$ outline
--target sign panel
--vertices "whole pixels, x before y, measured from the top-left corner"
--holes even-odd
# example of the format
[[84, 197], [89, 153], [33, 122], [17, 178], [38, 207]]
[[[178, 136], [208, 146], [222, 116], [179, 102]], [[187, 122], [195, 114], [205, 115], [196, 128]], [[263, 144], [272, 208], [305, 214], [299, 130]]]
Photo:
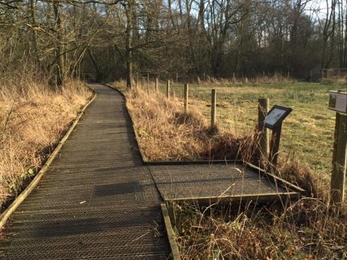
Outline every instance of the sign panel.
[[347, 94], [346, 92], [342, 92], [330, 91], [329, 94], [329, 101], [328, 108], [331, 110], [342, 113], [347, 113]]
[[265, 118], [264, 122], [265, 126], [271, 129], [273, 129], [279, 125], [292, 110], [291, 108], [274, 105]]

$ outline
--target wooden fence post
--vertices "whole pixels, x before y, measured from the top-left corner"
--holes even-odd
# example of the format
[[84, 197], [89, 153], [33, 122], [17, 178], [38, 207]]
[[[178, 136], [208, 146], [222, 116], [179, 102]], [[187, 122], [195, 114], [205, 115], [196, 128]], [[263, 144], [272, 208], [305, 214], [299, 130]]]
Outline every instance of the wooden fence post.
[[155, 79], [155, 91], [158, 92], [159, 92], [159, 79], [157, 76]]
[[148, 72], [147, 74], [147, 78], [146, 79], [147, 81], [146, 86], [147, 94], [151, 93], [150, 92], [150, 76]]
[[334, 139], [334, 143], [333, 160], [332, 164], [333, 168], [331, 179], [331, 199], [333, 203], [339, 206], [344, 202], [345, 196], [346, 167], [347, 155], [347, 115], [341, 114], [337, 111], [336, 116], [335, 128]]
[[269, 101], [266, 97], [262, 99], [258, 99], [258, 125], [259, 139], [259, 143], [258, 154], [260, 162], [265, 163], [268, 158], [269, 150], [269, 144], [268, 133], [267, 129], [264, 124], [264, 121], [267, 114], [269, 105]]
[[167, 88], [166, 91], [168, 100], [170, 97], [170, 90], [171, 92], [170, 87], [170, 80], [167, 80]]
[[140, 87], [139, 86], [139, 75], [137, 71], [136, 76], [136, 88]]
[[184, 84], [184, 110], [186, 114], [188, 111], [188, 96], [189, 86], [186, 82], [186, 84]]
[[213, 89], [212, 90], [211, 97], [212, 95], [211, 102], [211, 128], [215, 127], [216, 123], [216, 91], [217, 90]]

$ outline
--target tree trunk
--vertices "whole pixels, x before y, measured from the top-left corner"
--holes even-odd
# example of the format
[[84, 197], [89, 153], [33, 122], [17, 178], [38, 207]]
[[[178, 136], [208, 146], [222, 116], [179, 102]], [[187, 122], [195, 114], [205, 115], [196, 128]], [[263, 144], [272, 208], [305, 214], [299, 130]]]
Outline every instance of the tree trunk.
[[63, 29], [61, 17], [61, 7], [59, 3], [55, 2], [54, 2], [53, 6], [55, 18], [56, 28], [56, 35], [57, 39], [56, 48], [56, 84], [61, 87], [64, 83], [65, 79], [65, 57], [64, 52], [63, 33]]
[[126, 58], [127, 78], [127, 88], [130, 89], [133, 87], [133, 52], [132, 47], [133, 33], [134, 27], [133, 29], [134, 11], [134, 4], [133, 0], [129, 0], [126, 6], [126, 15], [127, 19], [126, 32]]
[[[34, 52], [34, 58], [36, 65], [38, 69], [41, 69], [41, 64], [39, 56], [37, 41], [37, 34], [36, 30], [33, 29], [32, 32], [32, 41]], [[31, 0], [30, 3], [31, 22], [31, 24], [34, 28], [36, 25], [36, 16], [35, 14], [36, 4], [35, 0]]]

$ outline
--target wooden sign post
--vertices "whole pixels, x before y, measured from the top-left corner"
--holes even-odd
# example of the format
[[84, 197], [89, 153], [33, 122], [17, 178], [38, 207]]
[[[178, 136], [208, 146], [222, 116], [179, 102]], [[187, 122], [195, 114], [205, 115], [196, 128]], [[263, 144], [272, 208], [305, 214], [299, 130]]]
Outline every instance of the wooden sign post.
[[166, 90], [167, 98], [169, 99], [170, 98], [170, 94], [171, 90], [170, 87], [171, 89], [170, 84], [170, 80], [167, 80], [167, 86]]
[[215, 127], [216, 123], [216, 90], [214, 89], [212, 89], [211, 96], [211, 129]]
[[342, 91], [336, 92], [331, 91], [329, 94], [329, 109], [335, 111], [336, 111], [335, 132], [334, 135], [334, 145], [332, 166], [331, 185], [331, 201], [336, 205], [341, 206], [345, 199], [346, 174], [347, 154], [347, 93]]
[[157, 76], [155, 79], [155, 91], [158, 92], [159, 92], [159, 79]]
[[276, 168], [278, 156], [279, 147], [281, 134], [282, 124], [283, 120], [287, 117], [292, 110], [291, 108], [275, 105], [274, 105], [270, 111], [268, 113], [265, 118], [264, 123], [265, 127], [266, 127], [272, 130], [272, 134], [270, 144], [270, 150], [269, 157], [270, 169], [273, 170]]
[[264, 124], [264, 121], [268, 112], [269, 100], [270, 99], [264, 98], [260, 98], [262, 99], [258, 99], [258, 124], [259, 142], [258, 157], [261, 164], [261, 165], [265, 165], [265, 163], [267, 163], [269, 151], [269, 149], [268, 134], [267, 129]]
[[189, 86], [187, 82], [185, 85], [184, 83], [184, 109], [185, 113], [188, 113], [188, 100], [189, 96], [188, 91], [189, 93]]

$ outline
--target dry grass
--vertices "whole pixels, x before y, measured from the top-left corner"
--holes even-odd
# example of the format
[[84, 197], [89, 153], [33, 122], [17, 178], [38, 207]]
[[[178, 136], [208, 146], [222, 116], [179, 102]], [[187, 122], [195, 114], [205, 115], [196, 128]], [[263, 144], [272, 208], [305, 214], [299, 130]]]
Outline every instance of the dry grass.
[[207, 121], [200, 112], [191, 107], [187, 113], [184, 112], [183, 104], [175, 98], [167, 99], [160, 93], [153, 93], [149, 94], [141, 89], [134, 89], [125, 93], [127, 97], [127, 106], [135, 122], [135, 128], [140, 146], [146, 159], [150, 161], [181, 161], [206, 159], [207, 160], [234, 159], [239, 156], [237, 154], [244, 139], [238, 139], [227, 133], [221, 133], [217, 128], [211, 129]]
[[[206, 137], [200, 134], [204, 128], [204, 123], [199, 115], [193, 112], [187, 115], [182, 114], [182, 108], [175, 100], [162, 102], [163, 98], [160, 94], [156, 95], [153, 94], [149, 95], [145, 92], [139, 89], [126, 93], [127, 99], [127, 105], [132, 117], [136, 119], [136, 130], [140, 143], [142, 149], [147, 160], [155, 161], [195, 159], [200, 150], [204, 149], [198, 140]], [[196, 130], [189, 125], [184, 123], [190, 120], [195, 120]], [[191, 142], [186, 137], [194, 141]]]
[[222, 210], [215, 206], [202, 209], [198, 206], [174, 204], [172, 208], [173, 212], [176, 233], [182, 259], [291, 259], [346, 259], [347, 255], [346, 240], [346, 228], [345, 219], [340, 219], [320, 200], [309, 198], [303, 198], [285, 209], [282, 213], [276, 214], [269, 211], [264, 208], [255, 212], [250, 205], [241, 211], [234, 211], [231, 206], [224, 205]]
[[249, 84], [249, 83], [253, 84], [255, 83], [260, 84], [264, 84], [285, 83], [292, 83], [297, 81], [293, 78], [284, 76], [276, 73], [276, 74], [269, 76], [270, 75], [265, 75], [252, 78], [243, 77], [241, 78], [233, 77], [235, 78], [227, 79], [219, 78], [207, 77], [204, 81], [200, 81], [200, 79], [196, 80], [198, 84], [202, 83], [203, 84], [225, 85], [236, 84]]
[[48, 87], [48, 82], [38, 81], [27, 77], [0, 83], [0, 191], [0, 204], [3, 206], [9, 198], [16, 196], [28, 180], [34, 176], [70, 123], [76, 116], [82, 106], [92, 94], [81, 82], [70, 80], [63, 88], [55, 89]]

